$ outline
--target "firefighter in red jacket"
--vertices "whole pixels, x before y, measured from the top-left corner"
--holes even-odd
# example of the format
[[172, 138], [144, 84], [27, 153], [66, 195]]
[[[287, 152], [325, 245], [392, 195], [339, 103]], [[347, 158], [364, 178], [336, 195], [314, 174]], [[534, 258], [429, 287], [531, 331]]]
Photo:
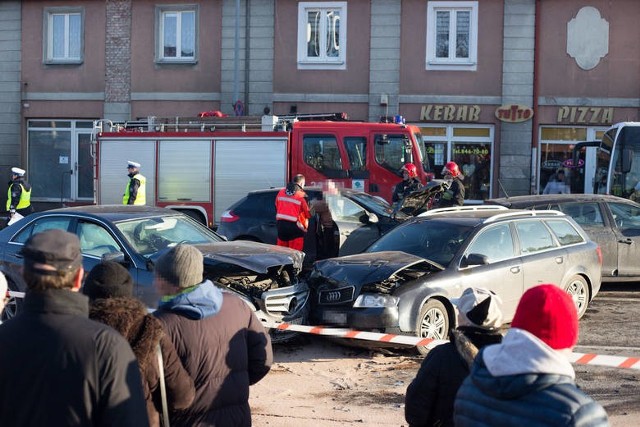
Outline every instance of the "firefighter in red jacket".
[[306, 194], [303, 190], [305, 183], [305, 177], [298, 173], [288, 185], [279, 192], [276, 198], [276, 218], [278, 235], [277, 240], [277, 245], [291, 248], [302, 251], [304, 244], [304, 237], [307, 230], [311, 215], [306, 198]]

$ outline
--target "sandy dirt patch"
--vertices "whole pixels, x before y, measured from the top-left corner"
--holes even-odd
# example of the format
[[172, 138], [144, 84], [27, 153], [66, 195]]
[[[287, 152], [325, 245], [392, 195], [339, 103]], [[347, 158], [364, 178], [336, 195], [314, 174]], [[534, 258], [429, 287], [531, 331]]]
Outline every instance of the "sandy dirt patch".
[[[404, 416], [404, 398], [407, 387], [415, 376], [422, 360], [413, 349], [390, 350], [375, 348], [361, 348], [367, 342], [356, 340], [360, 346], [348, 345], [343, 341], [334, 341], [326, 337], [311, 335], [299, 335], [292, 343], [274, 345], [274, 363], [270, 372], [262, 381], [251, 387], [250, 396], [253, 425], [257, 427], [298, 427], [302, 426], [325, 427], [352, 426], [407, 426]], [[635, 427], [640, 425], [640, 407], [636, 398], [626, 398], [626, 394], [637, 392], [637, 371], [581, 366], [575, 366], [578, 385], [606, 408], [611, 427]], [[593, 375], [608, 377], [602, 382], [593, 381]], [[614, 382], [613, 374], [621, 379]]]

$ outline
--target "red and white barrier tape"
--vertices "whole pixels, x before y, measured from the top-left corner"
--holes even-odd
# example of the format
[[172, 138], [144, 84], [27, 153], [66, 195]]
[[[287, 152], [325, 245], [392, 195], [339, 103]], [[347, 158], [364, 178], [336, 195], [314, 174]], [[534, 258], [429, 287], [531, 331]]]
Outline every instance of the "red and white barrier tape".
[[[283, 331], [290, 331], [342, 338], [346, 338], [380, 342], [413, 346], [419, 346], [431, 349], [441, 344], [448, 342], [447, 340], [437, 340], [412, 336], [370, 332], [347, 329], [300, 325], [284, 323], [277, 324], [265, 324], [265, 327], [277, 329]], [[569, 359], [572, 363], [584, 365], [589, 365], [633, 369], [640, 370], [640, 358], [636, 357], [615, 356], [579, 353], [570, 353]], [[9, 295], [13, 297], [24, 298], [25, 292], [9, 291]]]
[[[358, 339], [363, 340], [425, 347], [431, 349], [441, 344], [448, 342], [447, 340], [437, 340], [412, 336], [378, 333], [361, 331], [346, 329], [299, 325], [284, 323], [266, 325], [264, 326], [284, 331], [291, 331], [342, 338]], [[634, 357], [615, 356], [579, 353], [574, 352], [569, 355], [570, 362], [582, 365], [589, 365], [633, 369], [640, 370], [640, 358]]]

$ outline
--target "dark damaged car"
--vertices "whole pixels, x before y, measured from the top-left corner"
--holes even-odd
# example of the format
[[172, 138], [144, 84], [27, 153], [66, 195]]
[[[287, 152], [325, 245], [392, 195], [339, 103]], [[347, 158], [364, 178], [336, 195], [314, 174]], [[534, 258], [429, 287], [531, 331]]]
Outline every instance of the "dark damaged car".
[[316, 262], [309, 278], [312, 304], [310, 318], [312, 323], [388, 333], [414, 334], [419, 337], [446, 339], [450, 325], [455, 325], [455, 311], [449, 299], [460, 296], [466, 287], [475, 286], [491, 289], [501, 298], [504, 320], [510, 323], [520, 297], [528, 288], [545, 283], [554, 283], [573, 296], [580, 318], [600, 288], [601, 256], [599, 248], [571, 218], [557, 211], [538, 212], [509, 210], [495, 205], [434, 210], [408, 221], [392, 230], [376, 242], [363, 254], [334, 258]]
[[[153, 285], [154, 264], [164, 250], [181, 243], [191, 244], [203, 252], [205, 277], [227, 290], [240, 296], [256, 313], [263, 323], [286, 322], [298, 323], [304, 321], [308, 290], [306, 284], [299, 282], [298, 277], [304, 256], [302, 252], [270, 245], [244, 241], [228, 242], [221, 236], [181, 213], [169, 209], [138, 206], [93, 206], [57, 209], [31, 215], [0, 231], [0, 268], [7, 275], [11, 291], [25, 291], [19, 272], [22, 262], [20, 251], [30, 235], [52, 228], [62, 229], [76, 234], [80, 239], [84, 267], [86, 272], [104, 259], [116, 260], [128, 268], [135, 282], [134, 294], [151, 308], [157, 307], [159, 297]], [[12, 298], [4, 317], [11, 317], [19, 309], [21, 300]]]

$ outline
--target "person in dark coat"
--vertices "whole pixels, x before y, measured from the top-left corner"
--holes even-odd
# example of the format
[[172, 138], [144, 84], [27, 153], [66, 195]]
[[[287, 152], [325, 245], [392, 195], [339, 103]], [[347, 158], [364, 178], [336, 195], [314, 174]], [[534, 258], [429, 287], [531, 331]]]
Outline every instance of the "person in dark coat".
[[161, 322], [149, 313], [144, 304], [133, 296], [133, 281], [127, 269], [114, 261], [107, 261], [94, 267], [87, 276], [82, 291], [91, 299], [89, 317], [114, 328], [124, 336], [131, 346], [137, 358], [143, 381], [143, 386], [149, 418], [150, 426], [160, 426], [160, 414], [162, 414], [162, 404], [160, 388], [159, 364], [157, 354], [159, 344], [162, 353], [167, 405], [171, 409], [187, 409], [194, 400], [195, 390], [193, 381], [183, 366], [172, 343], [164, 333]]
[[454, 420], [456, 426], [464, 427], [469, 426], [478, 427], [501, 426], [532, 427], [575, 426], [587, 427], [608, 426], [608, 418], [604, 409], [575, 385], [575, 373], [568, 357], [578, 340], [578, 320], [576, 306], [571, 297], [563, 289], [551, 284], [533, 286], [522, 295], [510, 328], [501, 343], [483, 348], [476, 358], [470, 374], [459, 389], [454, 406]]
[[446, 164], [442, 171], [444, 178], [448, 183], [448, 188], [441, 196], [437, 207], [440, 208], [460, 206], [464, 205], [465, 189], [463, 182], [464, 178], [456, 162], [451, 161], [446, 163]]
[[394, 186], [392, 197], [392, 202], [396, 210], [399, 209], [402, 201], [407, 195], [422, 188], [422, 185], [418, 177], [417, 169], [415, 165], [407, 162], [401, 169], [403, 180]]
[[435, 426], [442, 427], [453, 426], [453, 410], [455, 397], [459, 387], [468, 375], [474, 359], [479, 349], [487, 345], [498, 343], [503, 339], [499, 329], [502, 323], [502, 316], [500, 308], [500, 300], [493, 292], [480, 288], [467, 288], [459, 299], [451, 300], [457, 307], [458, 327], [450, 332], [450, 342], [440, 345], [429, 351], [422, 363], [416, 377], [407, 388], [405, 400], [405, 418], [410, 427], [423, 426]]
[[57, 229], [52, 229], [30, 236], [21, 251], [24, 260], [23, 276], [27, 286], [22, 313], [0, 325], [0, 426], [148, 426], [148, 421], [140, 374], [135, 356], [126, 340], [112, 328], [88, 318], [89, 306], [87, 297], [79, 292], [84, 274], [79, 240], [76, 235]]
[[203, 281], [203, 254], [194, 247], [186, 244], [180, 244], [168, 250], [156, 262], [154, 284], [162, 297], [155, 315], [162, 321], [164, 329], [172, 341], [184, 366], [195, 382], [196, 394], [194, 402], [188, 409], [171, 411], [170, 418], [172, 427], [183, 426], [251, 426], [251, 413], [249, 403], [249, 386], [258, 382], [269, 372], [273, 359], [270, 337], [257, 317], [245, 302], [231, 293], [223, 291], [209, 280]]

